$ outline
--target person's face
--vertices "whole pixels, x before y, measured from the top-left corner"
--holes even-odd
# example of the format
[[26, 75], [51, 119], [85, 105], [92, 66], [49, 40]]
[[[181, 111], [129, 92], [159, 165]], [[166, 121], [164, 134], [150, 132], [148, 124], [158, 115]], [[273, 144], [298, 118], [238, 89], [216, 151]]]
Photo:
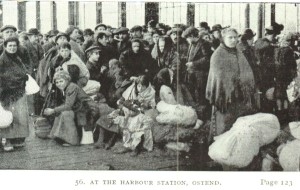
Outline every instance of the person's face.
[[77, 38], [76, 40], [77, 41], [75, 42], [81, 46], [83, 44], [83, 40], [82, 42], [81, 38]]
[[235, 32], [231, 31], [226, 34], [225, 35], [223, 39], [226, 46], [230, 48], [232, 48], [236, 47], [238, 40], [238, 36]]
[[253, 39], [247, 40], [248, 45], [251, 46], [253, 45], [254, 39], [255, 38], [251, 38]]
[[74, 29], [70, 36], [71, 38], [76, 39], [81, 36], [80, 35], [80, 34], [78, 29]]
[[55, 82], [55, 83], [57, 87], [58, 88], [62, 91], [65, 89], [68, 83], [65, 79], [59, 78], [60, 79], [56, 79]]
[[122, 41], [126, 40], [127, 38], [128, 40], [128, 36], [129, 34], [124, 33], [120, 33], [119, 35], [119, 39]]
[[92, 51], [94, 52], [91, 54], [89, 59], [93, 62], [97, 62], [99, 59], [100, 55], [98, 50], [94, 50], [96, 51]]
[[139, 84], [138, 82], [137, 87], [138, 92], [142, 92], [148, 88], [140, 83]]
[[57, 44], [59, 45], [64, 42], [68, 42], [68, 40], [66, 36], [60, 36], [57, 40]]
[[85, 41], [92, 38], [92, 35], [84, 35], [83, 37]]
[[159, 45], [158, 43], [160, 52], [164, 52], [163, 51], [165, 47], [165, 41], [163, 40], [159, 40]]
[[70, 56], [71, 52], [72, 51], [67, 48], [60, 48], [59, 52], [60, 56], [61, 56], [66, 59], [67, 58]]
[[210, 41], [210, 36], [209, 35], [205, 35], [201, 38], [206, 41]]
[[104, 26], [99, 26], [96, 31], [97, 32], [101, 31], [105, 31], [106, 30]]
[[142, 31], [138, 30], [134, 31], [133, 30], [132, 36], [135, 38], [142, 38]]
[[19, 41], [21, 46], [25, 46], [27, 42], [27, 39], [26, 41], [24, 37], [19, 37]]
[[144, 38], [147, 42], [148, 40], [149, 45], [152, 45], [154, 42], [152, 37], [150, 36], [152, 35], [147, 35], [145, 36], [144, 37]]
[[3, 34], [3, 36], [4, 40], [5, 40], [10, 37], [12, 37], [16, 35], [14, 30], [10, 28], [7, 29], [2, 32]]
[[108, 37], [109, 43], [113, 43], [114, 41], [114, 39], [112, 35]]
[[220, 31], [216, 30], [218, 31], [214, 31], [213, 33], [213, 37], [216, 39], [220, 39], [221, 38], [221, 34]]
[[108, 36], [104, 35], [102, 38], [98, 38], [98, 42], [104, 46], [107, 46], [108, 42], [109, 42], [109, 40]]
[[153, 32], [154, 30], [154, 28], [150, 26], [148, 26], [147, 29], [149, 33]]
[[199, 39], [193, 36], [189, 36], [188, 38], [187, 36], [187, 40], [189, 44], [190, 44], [195, 42]]
[[44, 42], [48, 42], [49, 41], [49, 37], [45, 35], [44, 37], [43, 35], [43, 38]]
[[153, 37], [153, 42], [156, 44], [158, 42], [159, 36], [158, 34], [153, 34], [152, 39]]
[[170, 36], [173, 42], [173, 43], [177, 43], [177, 33], [173, 32]]
[[32, 43], [39, 43], [39, 36], [37, 35], [30, 35], [29, 37], [29, 41]]
[[18, 48], [17, 43], [18, 42], [11, 41], [13, 42], [8, 42], [5, 48], [8, 53], [16, 53], [17, 51], [17, 46]]
[[132, 49], [134, 53], [138, 53], [140, 49], [140, 43], [136, 42], [133, 42], [132, 45]]

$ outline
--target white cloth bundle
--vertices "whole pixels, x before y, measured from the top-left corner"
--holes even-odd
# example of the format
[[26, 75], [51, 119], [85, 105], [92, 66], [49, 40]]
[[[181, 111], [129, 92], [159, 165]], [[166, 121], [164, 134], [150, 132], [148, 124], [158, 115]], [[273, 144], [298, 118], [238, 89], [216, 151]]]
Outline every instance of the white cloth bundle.
[[91, 131], [85, 131], [83, 127], [82, 129], [82, 136], [80, 144], [93, 144], [94, 142], [93, 136], [93, 132]]
[[216, 137], [215, 136], [215, 141], [209, 148], [209, 153], [208, 153], [211, 158], [219, 163], [240, 168], [245, 167], [250, 164], [254, 156], [258, 154], [259, 150], [259, 137], [257, 131], [253, 128], [244, 127], [239, 130], [228, 131]]
[[176, 125], [176, 124], [184, 126], [188, 126], [195, 125], [196, 122], [198, 118], [197, 119], [197, 114], [195, 110], [191, 107], [177, 104], [178, 105], [175, 105], [169, 104], [163, 101], [160, 101], [157, 105], [157, 109], [160, 114], [156, 117], [157, 122], [161, 123], [162, 124], [169, 124]]
[[275, 140], [279, 133], [280, 129], [280, 125], [278, 120], [276, 116], [271, 114], [263, 113], [259, 113], [255, 114], [238, 118], [231, 129], [223, 134], [215, 137], [215, 141], [209, 148], [209, 156], [214, 160], [220, 163], [240, 168], [248, 165], [252, 160], [254, 156], [258, 154], [260, 147], [270, 143]]
[[299, 171], [300, 161], [300, 140], [296, 139], [297, 140], [289, 141], [285, 144], [281, 145], [277, 150], [277, 153], [279, 157], [279, 162], [284, 171]]
[[87, 85], [83, 87], [83, 91], [84, 90], [86, 94], [90, 95], [94, 95], [98, 93], [96, 92], [99, 92], [101, 86], [100, 82], [93, 80], [88, 80], [87, 84], [85, 84]]
[[13, 116], [12, 112], [5, 110], [2, 106], [0, 102], [0, 128], [6, 128], [10, 126], [13, 121]]
[[25, 91], [27, 95], [31, 95], [36, 93], [39, 92], [40, 88], [36, 81], [28, 74], [27, 73], [28, 78], [27, 82], [26, 80]]
[[274, 141], [274, 140], [278, 135], [280, 131], [280, 125], [278, 119], [275, 115], [266, 113], [257, 113], [257, 114], [241, 117], [236, 120], [231, 129], [232, 130], [239, 130], [239, 128], [245, 127], [249, 127], [254, 128], [258, 131], [260, 142], [260, 146], [262, 146], [270, 143]]
[[289, 125], [290, 131], [293, 137], [294, 137], [299, 140], [300, 140], [300, 122], [290, 122]]

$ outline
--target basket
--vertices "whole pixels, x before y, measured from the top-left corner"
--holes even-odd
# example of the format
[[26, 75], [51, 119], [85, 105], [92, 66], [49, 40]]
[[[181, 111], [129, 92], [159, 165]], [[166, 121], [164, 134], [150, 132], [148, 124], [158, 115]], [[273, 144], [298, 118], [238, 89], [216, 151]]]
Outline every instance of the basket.
[[45, 118], [41, 116], [40, 116], [36, 118], [33, 124], [35, 131], [35, 135], [40, 138], [44, 139], [49, 138], [49, 137], [51, 130], [52, 127], [49, 122], [48, 119]]

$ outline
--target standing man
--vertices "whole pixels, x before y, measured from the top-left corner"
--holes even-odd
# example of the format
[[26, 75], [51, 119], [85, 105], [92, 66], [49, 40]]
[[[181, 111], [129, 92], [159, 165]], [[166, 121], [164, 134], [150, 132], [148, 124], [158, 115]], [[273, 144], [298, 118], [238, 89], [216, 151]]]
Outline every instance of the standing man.
[[123, 52], [127, 50], [131, 49], [131, 44], [130, 37], [128, 31], [129, 33], [129, 29], [124, 27], [121, 27], [117, 29], [116, 30], [114, 33], [119, 36], [119, 40], [120, 40], [117, 45], [117, 50], [119, 55]]
[[188, 52], [187, 63], [185, 64], [187, 69], [186, 79], [187, 85], [196, 103], [196, 109], [200, 118], [204, 120], [208, 119], [209, 115], [207, 115], [208, 102], [205, 97], [206, 86], [207, 82], [208, 74], [210, 66], [210, 58], [212, 54], [211, 48], [209, 42], [199, 38], [199, 30], [192, 26], [188, 28], [183, 32], [183, 37], [187, 39], [188, 43], [190, 44]]
[[60, 32], [57, 30], [51, 30], [47, 33], [48, 35], [48, 42], [46, 43], [42, 46], [44, 50], [45, 53], [49, 52], [47, 51], [54, 47], [56, 46], [55, 39], [56, 35]]

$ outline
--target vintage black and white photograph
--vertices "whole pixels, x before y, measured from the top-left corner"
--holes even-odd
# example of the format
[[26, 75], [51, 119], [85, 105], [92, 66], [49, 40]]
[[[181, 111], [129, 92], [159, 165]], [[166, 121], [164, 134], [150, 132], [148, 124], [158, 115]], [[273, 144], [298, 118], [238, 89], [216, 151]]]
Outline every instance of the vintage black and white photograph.
[[5, 1], [0, 1], [0, 148], [0, 170], [75, 170], [174, 171], [300, 171], [300, 3], [247, 2], [123, 1]]

